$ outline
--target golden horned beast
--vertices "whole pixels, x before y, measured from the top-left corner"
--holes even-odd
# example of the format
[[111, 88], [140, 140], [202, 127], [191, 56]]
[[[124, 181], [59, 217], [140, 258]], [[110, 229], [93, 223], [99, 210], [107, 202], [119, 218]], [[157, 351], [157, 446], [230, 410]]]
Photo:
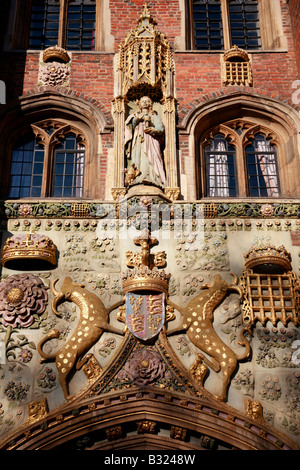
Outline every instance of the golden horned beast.
[[214, 282], [201, 286], [205, 291], [201, 293], [189, 302], [185, 309], [180, 308], [172, 302], [167, 302], [183, 314], [183, 321], [182, 326], [167, 333], [168, 336], [182, 332], [186, 332], [187, 336], [194, 345], [211, 358], [209, 359], [202, 354], [198, 354], [198, 357], [191, 368], [196, 364], [206, 364], [216, 372], [221, 371], [223, 376], [222, 390], [218, 397], [223, 401], [226, 399], [227, 389], [238, 362], [249, 357], [250, 353], [250, 345], [247, 339], [243, 336], [245, 331], [252, 332], [247, 328], [243, 328], [241, 341], [238, 344], [245, 346], [245, 353], [241, 356], [237, 356], [220, 338], [213, 327], [214, 311], [226, 296], [230, 290], [236, 290], [240, 295], [240, 290], [237, 284], [237, 276], [233, 285], [229, 285], [218, 273], [214, 278]]
[[108, 319], [109, 313], [120, 304], [118, 302], [107, 310], [100, 299], [93, 293], [85, 289], [84, 286], [73, 282], [71, 278], [66, 276], [59, 293], [55, 287], [57, 279], [51, 284], [51, 289], [55, 297], [52, 302], [52, 310], [58, 316], [62, 316], [57, 310], [58, 304], [64, 300], [73, 302], [80, 308], [80, 317], [76, 329], [67, 342], [58, 352], [48, 355], [42, 349], [45, 343], [49, 340], [54, 338], [58, 338], [60, 332], [56, 329], [52, 329], [40, 342], [37, 347], [39, 353], [42, 357], [41, 362], [55, 360], [59, 376], [59, 381], [66, 399], [70, 399], [67, 380], [74, 367], [78, 370], [88, 361], [90, 355], [85, 355], [88, 350], [96, 343], [104, 331], [120, 334], [124, 334], [121, 331], [108, 324]]

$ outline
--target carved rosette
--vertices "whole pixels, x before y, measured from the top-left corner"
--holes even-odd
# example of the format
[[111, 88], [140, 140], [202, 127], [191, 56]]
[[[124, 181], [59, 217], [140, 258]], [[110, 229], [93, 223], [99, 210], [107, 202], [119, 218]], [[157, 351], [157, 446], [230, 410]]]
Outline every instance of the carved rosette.
[[34, 315], [43, 313], [46, 307], [48, 296], [43, 283], [40, 278], [32, 274], [16, 274], [4, 279], [0, 284], [0, 315], [3, 326], [10, 326], [14, 328], [18, 327], [25, 328], [31, 326], [34, 321]]
[[122, 378], [128, 377], [130, 380], [134, 381], [136, 385], [144, 386], [146, 385], [150, 385], [159, 380], [163, 378], [165, 373], [166, 368], [165, 364], [161, 359], [158, 353], [149, 348], [140, 349], [133, 352], [126, 363], [124, 369], [120, 374]]
[[62, 85], [67, 86], [69, 82], [70, 74], [70, 61], [71, 59], [67, 51], [57, 46], [56, 46], [45, 49], [41, 56], [41, 60], [40, 64], [38, 81], [40, 85], [49, 85], [53, 86]]
[[62, 85], [67, 85], [70, 75], [70, 68], [68, 65], [57, 62], [52, 62], [44, 65], [40, 68], [39, 77], [39, 82], [43, 85], [49, 85], [53, 86]]

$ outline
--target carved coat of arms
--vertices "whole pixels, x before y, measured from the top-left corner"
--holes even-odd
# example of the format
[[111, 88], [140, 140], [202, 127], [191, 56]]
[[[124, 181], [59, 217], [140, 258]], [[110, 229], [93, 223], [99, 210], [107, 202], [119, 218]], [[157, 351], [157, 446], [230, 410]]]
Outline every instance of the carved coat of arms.
[[155, 337], [161, 330], [165, 322], [165, 293], [148, 293], [150, 294], [128, 292], [126, 295], [126, 325], [133, 335], [145, 341]]
[[148, 233], [143, 237], [134, 239], [134, 243], [142, 247], [141, 253], [134, 253], [130, 251], [126, 253], [126, 265], [133, 268], [123, 275], [123, 291], [125, 295], [125, 307], [123, 311], [123, 320], [121, 315], [120, 319], [125, 322], [130, 332], [136, 337], [141, 340], [146, 341], [157, 336], [165, 324], [166, 318], [166, 298], [168, 291], [168, 284], [170, 275], [159, 269], [157, 269], [165, 264], [165, 252], [160, 252], [150, 255], [150, 246], [155, 244], [157, 240], [150, 237]]

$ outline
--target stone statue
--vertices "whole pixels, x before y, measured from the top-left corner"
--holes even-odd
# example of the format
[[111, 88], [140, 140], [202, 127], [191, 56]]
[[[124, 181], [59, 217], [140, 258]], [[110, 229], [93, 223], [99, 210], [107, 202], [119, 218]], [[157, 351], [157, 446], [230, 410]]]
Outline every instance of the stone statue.
[[139, 110], [128, 117], [125, 123], [125, 148], [127, 159], [128, 168], [134, 168], [136, 172], [129, 184], [137, 184], [139, 183], [152, 184], [162, 188], [166, 182], [165, 172], [163, 162], [161, 147], [161, 141], [164, 134], [164, 126], [159, 116], [153, 109], [153, 102], [148, 96], [144, 96], [138, 101]]

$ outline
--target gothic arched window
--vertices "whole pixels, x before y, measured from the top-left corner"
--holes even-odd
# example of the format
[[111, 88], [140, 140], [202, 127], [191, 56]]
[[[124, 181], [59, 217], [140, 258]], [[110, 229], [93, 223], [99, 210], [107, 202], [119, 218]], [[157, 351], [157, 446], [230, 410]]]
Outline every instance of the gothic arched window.
[[84, 192], [85, 152], [85, 139], [79, 131], [61, 123], [55, 122], [44, 122], [32, 126], [31, 131], [24, 136], [12, 149], [12, 153], [7, 194], [8, 198], [35, 197], [62, 197], [67, 198], [82, 197]]
[[279, 141], [275, 134], [259, 125], [243, 121], [231, 121], [211, 129], [202, 136], [200, 169], [201, 175], [202, 196], [211, 197], [233, 197], [237, 196], [260, 197], [280, 197], [280, 178], [277, 158]]

